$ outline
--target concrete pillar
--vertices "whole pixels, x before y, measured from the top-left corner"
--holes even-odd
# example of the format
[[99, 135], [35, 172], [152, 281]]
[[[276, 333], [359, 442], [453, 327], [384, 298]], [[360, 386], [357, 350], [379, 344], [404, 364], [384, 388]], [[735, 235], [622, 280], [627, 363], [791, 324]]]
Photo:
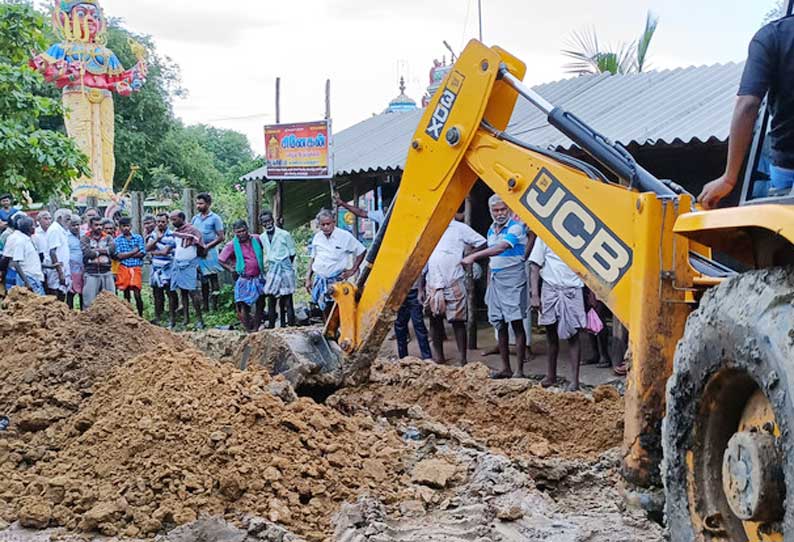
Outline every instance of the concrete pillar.
[[134, 191], [130, 193], [131, 203], [130, 214], [131, 212], [132, 227], [133, 231], [139, 234], [143, 234], [142, 222], [144, 211], [144, 194], [141, 192]]
[[189, 222], [191, 221], [195, 213], [195, 204], [196, 190], [189, 188], [184, 188], [182, 196], [182, 209], [186, 216], [186, 221]]

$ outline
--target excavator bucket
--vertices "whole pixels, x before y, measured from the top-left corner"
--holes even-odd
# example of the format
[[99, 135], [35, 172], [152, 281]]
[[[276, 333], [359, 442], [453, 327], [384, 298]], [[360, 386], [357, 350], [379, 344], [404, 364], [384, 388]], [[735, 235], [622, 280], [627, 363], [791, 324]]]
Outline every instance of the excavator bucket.
[[265, 367], [272, 374], [280, 374], [295, 388], [314, 388], [337, 387], [341, 384], [343, 356], [338, 346], [324, 337], [322, 327], [294, 328], [264, 331], [250, 335], [238, 345], [233, 358], [239, 361], [240, 368], [244, 369], [253, 364]]

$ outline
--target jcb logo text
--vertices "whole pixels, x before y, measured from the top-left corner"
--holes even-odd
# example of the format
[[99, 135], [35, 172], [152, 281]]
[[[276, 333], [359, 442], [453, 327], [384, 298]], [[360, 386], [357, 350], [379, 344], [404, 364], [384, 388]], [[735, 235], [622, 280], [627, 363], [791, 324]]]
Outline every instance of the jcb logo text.
[[590, 271], [607, 284], [614, 286], [631, 266], [633, 257], [632, 250], [621, 240], [600, 220], [595, 216], [575, 197], [546, 169], [542, 169], [521, 199], [522, 204]]

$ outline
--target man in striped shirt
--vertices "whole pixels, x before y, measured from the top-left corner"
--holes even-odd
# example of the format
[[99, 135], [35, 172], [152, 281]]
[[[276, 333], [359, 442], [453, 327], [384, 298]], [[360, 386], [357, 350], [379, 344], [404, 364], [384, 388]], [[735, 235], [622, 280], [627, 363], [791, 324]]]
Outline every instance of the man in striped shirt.
[[523, 367], [526, 360], [526, 348], [516, 347], [517, 363], [515, 368], [511, 370], [509, 346], [509, 327], [514, 331], [516, 345], [526, 345], [526, 339], [523, 321], [527, 312], [527, 276], [524, 261], [527, 241], [526, 230], [522, 224], [512, 218], [512, 213], [504, 202], [498, 195], [494, 194], [489, 200], [489, 207], [493, 221], [487, 235], [487, 248], [466, 257], [461, 261], [465, 265], [471, 265], [475, 260], [490, 257], [489, 281], [485, 300], [488, 307], [489, 322], [498, 330], [498, 343], [502, 366], [500, 371], [493, 374], [493, 378], [523, 378]]

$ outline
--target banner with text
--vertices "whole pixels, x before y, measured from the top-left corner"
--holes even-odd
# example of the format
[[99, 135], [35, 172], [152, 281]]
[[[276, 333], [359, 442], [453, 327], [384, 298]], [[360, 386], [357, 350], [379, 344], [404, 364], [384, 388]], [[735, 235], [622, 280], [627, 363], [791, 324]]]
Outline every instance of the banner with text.
[[330, 147], [331, 129], [330, 119], [312, 122], [272, 125], [265, 126], [266, 167], [268, 179], [290, 179], [294, 180], [307, 179], [327, 179], [333, 177], [332, 156]]

